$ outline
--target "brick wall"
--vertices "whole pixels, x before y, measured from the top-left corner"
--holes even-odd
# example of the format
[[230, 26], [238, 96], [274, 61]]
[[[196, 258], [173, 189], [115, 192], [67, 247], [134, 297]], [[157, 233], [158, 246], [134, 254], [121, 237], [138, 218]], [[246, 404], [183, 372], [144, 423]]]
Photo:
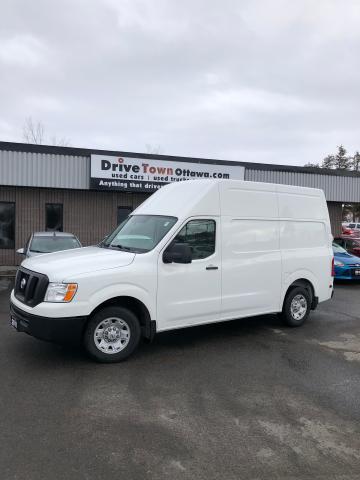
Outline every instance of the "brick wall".
[[9, 266], [19, 264], [23, 257], [15, 253], [16, 249], [23, 247], [31, 232], [45, 230], [45, 203], [63, 203], [63, 231], [74, 233], [79, 238], [83, 245], [89, 245], [97, 243], [117, 226], [117, 206], [124, 206], [134, 209], [147, 198], [149, 194], [114, 192], [103, 192], [55, 189], [16, 187], [0, 187], [0, 201], [16, 202], [15, 250], [0, 249], [0, 266], [8, 265]]

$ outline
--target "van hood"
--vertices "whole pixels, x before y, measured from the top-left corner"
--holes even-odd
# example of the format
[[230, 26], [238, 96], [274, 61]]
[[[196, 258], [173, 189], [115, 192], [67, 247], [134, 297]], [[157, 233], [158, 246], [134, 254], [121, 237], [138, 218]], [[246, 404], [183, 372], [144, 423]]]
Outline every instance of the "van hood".
[[30, 270], [47, 275], [50, 281], [56, 281], [60, 282], [66, 279], [72, 279], [75, 281], [77, 275], [103, 270], [126, 266], [134, 261], [135, 253], [127, 252], [111, 249], [101, 248], [96, 246], [92, 246], [45, 254], [35, 257], [28, 258], [22, 262], [22, 266]]

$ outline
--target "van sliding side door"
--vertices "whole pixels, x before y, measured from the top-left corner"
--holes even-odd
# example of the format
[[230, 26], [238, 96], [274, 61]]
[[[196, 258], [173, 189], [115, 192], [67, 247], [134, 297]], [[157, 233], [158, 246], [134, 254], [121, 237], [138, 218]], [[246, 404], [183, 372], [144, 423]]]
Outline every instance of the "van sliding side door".
[[231, 216], [223, 216], [222, 221], [222, 319], [255, 315], [265, 313], [277, 312], [279, 308], [281, 285], [281, 256], [279, 242], [279, 221], [275, 219], [249, 219], [235, 218]]

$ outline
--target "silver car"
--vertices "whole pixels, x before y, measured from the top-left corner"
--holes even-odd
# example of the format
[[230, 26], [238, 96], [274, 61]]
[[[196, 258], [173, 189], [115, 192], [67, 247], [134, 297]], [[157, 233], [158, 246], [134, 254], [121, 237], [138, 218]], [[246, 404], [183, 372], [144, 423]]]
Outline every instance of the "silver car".
[[70, 233], [60, 232], [56, 231], [52, 232], [46, 231], [48, 232], [36, 232], [30, 235], [26, 243], [25, 247], [17, 250], [17, 253], [25, 256], [26, 257], [31, 257], [47, 253], [77, 248], [81, 248], [82, 246], [80, 242], [76, 236]]

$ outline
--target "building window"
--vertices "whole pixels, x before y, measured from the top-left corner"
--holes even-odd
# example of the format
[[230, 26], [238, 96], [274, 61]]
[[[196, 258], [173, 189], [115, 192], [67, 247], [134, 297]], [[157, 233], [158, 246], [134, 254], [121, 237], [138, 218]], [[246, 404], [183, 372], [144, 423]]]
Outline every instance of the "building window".
[[46, 231], [63, 231], [63, 205], [59, 204], [47, 203], [45, 207], [46, 209], [46, 214], [45, 225]]
[[5, 202], [0, 202], [0, 249], [15, 249], [15, 203]]
[[132, 211], [132, 208], [130, 207], [120, 207], [120, 205], [117, 209], [117, 225], [121, 224], [128, 216]]

